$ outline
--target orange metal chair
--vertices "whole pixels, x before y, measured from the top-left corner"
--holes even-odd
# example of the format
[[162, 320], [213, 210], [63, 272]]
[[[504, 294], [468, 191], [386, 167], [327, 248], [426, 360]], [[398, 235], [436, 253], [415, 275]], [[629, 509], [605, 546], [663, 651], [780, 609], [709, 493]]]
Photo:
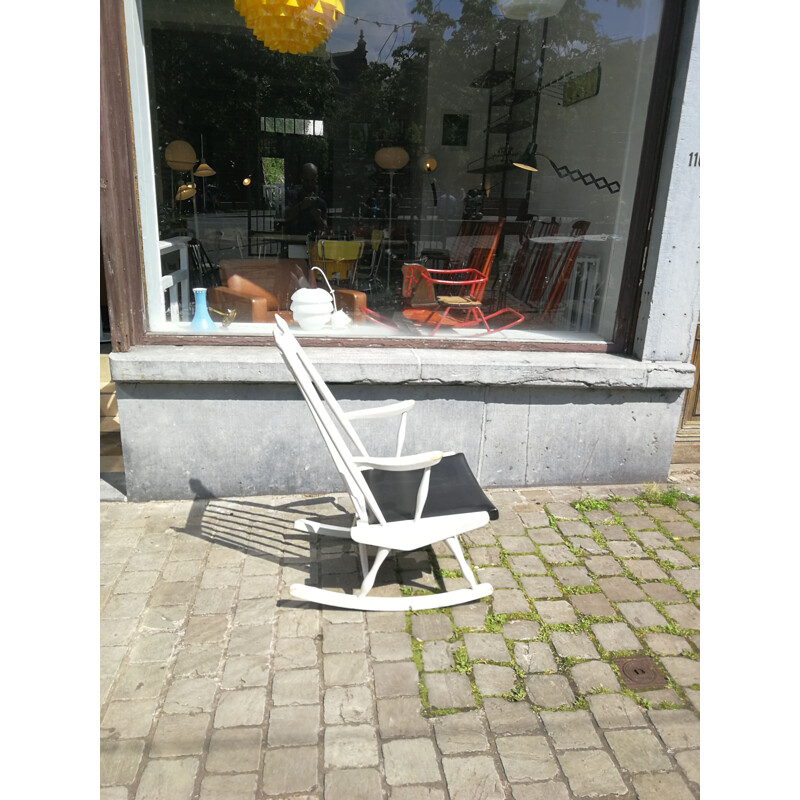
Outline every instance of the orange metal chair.
[[[402, 266], [403, 276], [402, 293], [407, 306], [403, 311], [403, 316], [418, 326], [433, 325], [432, 336], [443, 326], [455, 328], [481, 326], [485, 329], [480, 335], [499, 332], [518, 324], [524, 320], [524, 316], [510, 308], [505, 308], [488, 315], [484, 315], [480, 298], [483, 294], [488, 278], [475, 269], [449, 270], [431, 270], [419, 264], [406, 264]], [[498, 327], [492, 327], [489, 321], [501, 315], [511, 316], [511, 321]]]

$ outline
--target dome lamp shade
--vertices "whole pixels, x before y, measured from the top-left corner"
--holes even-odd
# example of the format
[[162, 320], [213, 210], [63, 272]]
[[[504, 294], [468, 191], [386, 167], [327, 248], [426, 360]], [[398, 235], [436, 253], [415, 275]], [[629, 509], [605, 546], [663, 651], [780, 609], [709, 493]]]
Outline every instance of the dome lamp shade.
[[386, 147], [378, 150], [375, 154], [374, 159], [377, 165], [383, 169], [391, 171], [396, 171], [405, 167], [409, 160], [409, 155], [406, 150], [400, 147]]
[[179, 171], [190, 171], [198, 161], [194, 148], [188, 142], [181, 140], [174, 140], [167, 145], [164, 153], [167, 163], [172, 170]]

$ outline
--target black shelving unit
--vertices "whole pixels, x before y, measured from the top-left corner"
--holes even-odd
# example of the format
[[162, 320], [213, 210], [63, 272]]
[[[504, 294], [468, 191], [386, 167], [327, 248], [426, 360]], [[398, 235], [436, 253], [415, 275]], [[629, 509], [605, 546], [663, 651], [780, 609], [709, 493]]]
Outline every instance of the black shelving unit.
[[[505, 173], [513, 168], [510, 143], [512, 134], [527, 129], [531, 131], [531, 137], [535, 138], [538, 121], [540, 100], [543, 94], [553, 96], [557, 86], [574, 74], [569, 71], [546, 83], [542, 82], [546, 50], [548, 19], [544, 18], [543, 23], [538, 72], [534, 89], [517, 87], [517, 80], [520, 28], [517, 29], [511, 69], [498, 69], [497, 64], [497, 46], [493, 51], [491, 68], [473, 81], [470, 86], [489, 89], [489, 95], [483, 156], [471, 162], [466, 169], [468, 173], [481, 175], [482, 186], [485, 186], [486, 176], [492, 174], [501, 174], [500, 198], [504, 198], [506, 186]], [[490, 143], [492, 137], [506, 136], [503, 145], [490, 154]], [[529, 100], [535, 100], [530, 114], [520, 115], [518, 107]], [[530, 191], [530, 173], [526, 197]]]
[[[518, 27], [516, 34], [512, 65], [510, 69], [501, 69], [497, 67], [497, 45], [493, 51], [491, 68], [471, 82], [472, 87], [489, 90], [483, 156], [468, 164], [467, 173], [481, 174], [481, 186], [485, 188], [486, 176], [490, 174], [501, 174], [500, 198], [505, 198], [505, 173], [512, 167], [510, 142], [512, 134], [530, 127], [530, 120], [522, 118], [515, 114], [518, 106], [535, 96], [535, 91], [530, 89], [521, 89], [516, 86], [520, 31]], [[490, 145], [493, 140], [502, 142], [499, 148], [500, 152], [490, 152]]]

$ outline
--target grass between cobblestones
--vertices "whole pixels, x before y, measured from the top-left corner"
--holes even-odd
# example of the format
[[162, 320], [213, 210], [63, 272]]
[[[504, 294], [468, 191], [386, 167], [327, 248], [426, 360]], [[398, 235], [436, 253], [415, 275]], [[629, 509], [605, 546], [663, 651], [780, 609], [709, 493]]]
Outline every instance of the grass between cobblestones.
[[[412, 617], [424, 614], [446, 614], [453, 627], [453, 635], [445, 641], [457, 646], [453, 651], [450, 671], [464, 675], [469, 679], [475, 706], [481, 707], [483, 699], [475, 681], [473, 665], [480, 663], [512, 668], [514, 675], [514, 688], [500, 696], [510, 702], [529, 701], [535, 711], [588, 709], [586, 696], [570, 681], [576, 699], [572, 704], [553, 708], [534, 704], [524, 683], [528, 675], [515, 658], [515, 644], [526, 641], [551, 645], [556, 667], [536, 674], [562, 675], [570, 680], [570, 669], [591, 659], [559, 655], [551, 641], [554, 633], [584, 634], [598, 652], [600, 661], [610, 667], [621, 688], [595, 687], [587, 694], [622, 693], [646, 709], [655, 705], [648, 697], [627, 687], [615, 659], [627, 656], [648, 656], [657, 664], [666, 681], [655, 708], [694, 708], [685, 690], [699, 690], [699, 685], [681, 686], [663, 666], [660, 655], [643, 638], [649, 633], [662, 633], [684, 638], [689, 645], [675, 655], [699, 662], [699, 647], [690, 639], [700, 631], [680, 626], [669, 614], [669, 605], [642, 592], [643, 596], [664, 619], [666, 624], [635, 627], [630, 624], [640, 645], [636, 650], [605, 650], [591, 626], [602, 623], [619, 622], [629, 624], [618, 608], [619, 601], [605, 597], [615, 614], [607, 616], [583, 613], [575, 608], [576, 623], [547, 623], [536, 610], [534, 599], [525, 594], [529, 612], [495, 613], [492, 596], [480, 602], [486, 609], [482, 627], [456, 627], [452, 609], [408, 612], [406, 630], [411, 635], [413, 660], [418, 668], [420, 695], [425, 715], [432, 717], [457, 713], [464, 708], [439, 708], [431, 705], [425, 681], [424, 654], [425, 643], [412, 636]], [[682, 545], [682, 541], [696, 537], [673, 537], [663, 521], [646, 512], [655, 507], [669, 507], [679, 514], [676, 520], [689, 522], [699, 535], [699, 523], [681, 511], [678, 504], [699, 507], [699, 496], [688, 496], [674, 489], [661, 491], [654, 487], [645, 487], [645, 491], [633, 498], [611, 497], [606, 500], [585, 497], [570, 504], [579, 515], [576, 519], [589, 526], [591, 536], [566, 538], [559, 527], [559, 519], [545, 506], [549, 527], [555, 531], [578, 563], [550, 561], [541, 552], [542, 545], [532, 541], [530, 549], [513, 555], [534, 555], [542, 562], [545, 576], [554, 580], [562, 601], [577, 595], [604, 595], [595, 580], [603, 575], [595, 573], [591, 585], [565, 585], [556, 572], [559, 566], [584, 566], [584, 549], [574, 542], [587, 537], [622, 568], [612, 576], [624, 578], [640, 589], [646, 584], [660, 583], [672, 586], [687, 603], [698, 606], [700, 591], [685, 588], [673, 577], [645, 579], [633, 573], [623, 557], [614, 555], [608, 544], [610, 540], [599, 531], [588, 515], [592, 512], [607, 512], [608, 516], [602, 524], [621, 528], [625, 534], [623, 541], [633, 542], [666, 573], [679, 567], [643, 541], [636, 530], [625, 524], [626, 515], [615, 509], [615, 505], [629, 503], [648, 516], [648, 531], [656, 531], [666, 539], [679, 554], [684, 565], [699, 566], [699, 558]], [[508, 623], [525, 619], [541, 626], [535, 639], [516, 639], [504, 636], [509, 655], [506, 661], [470, 660], [464, 638], [465, 633], [502, 633]], [[430, 549], [429, 556], [438, 590], [443, 592], [445, 579], [462, 578], [461, 571], [440, 569], [434, 552]], [[509, 553], [499, 542], [499, 566], [508, 570], [523, 593], [522, 573], [515, 571]], [[404, 586], [405, 594], [427, 593], [431, 590]], [[470, 547], [465, 547], [468, 561], [479, 569], [470, 556]], [[402, 585], [402, 570], [398, 569], [398, 579]], [[664, 698], [675, 695], [679, 702]], [[524, 527], [525, 535], [535, 527]]]

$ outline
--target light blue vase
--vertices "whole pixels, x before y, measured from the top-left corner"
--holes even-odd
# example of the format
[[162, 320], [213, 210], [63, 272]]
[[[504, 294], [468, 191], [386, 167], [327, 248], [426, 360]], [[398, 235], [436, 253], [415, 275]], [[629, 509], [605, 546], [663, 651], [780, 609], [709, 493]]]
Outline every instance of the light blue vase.
[[190, 330], [197, 332], [212, 332], [216, 331], [216, 326], [211, 317], [208, 310], [206, 292], [207, 294], [207, 288], [194, 288], [195, 304], [195, 311], [194, 316], [190, 325]]

